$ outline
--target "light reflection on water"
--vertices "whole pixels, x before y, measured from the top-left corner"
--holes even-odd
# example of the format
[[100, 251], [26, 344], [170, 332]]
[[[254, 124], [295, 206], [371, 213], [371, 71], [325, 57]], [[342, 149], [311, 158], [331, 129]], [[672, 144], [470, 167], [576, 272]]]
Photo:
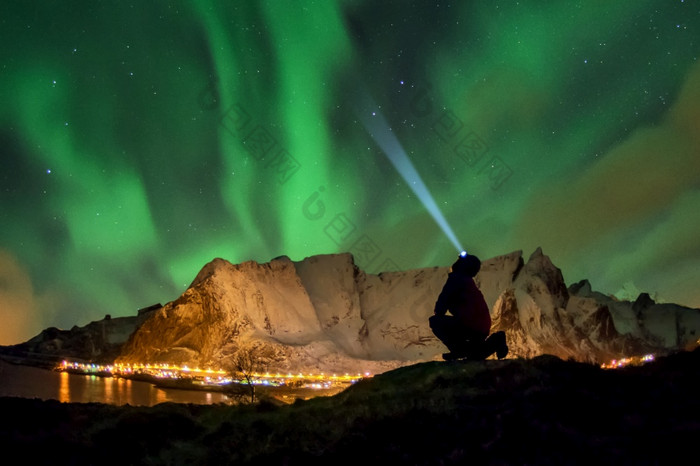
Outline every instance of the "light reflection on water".
[[10, 364], [0, 360], [0, 396], [9, 396], [29, 398], [54, 399], [64, 402], [97, 402], [117, 405], [150, 406], [165, 402], [204, 404], [229, 403], [229, 398], [220, 393], [205, 392], [157, 388], [149, 383], [120, 378], [102, 377], [91, 375], [79, 375], [40, 369], [32, 367]]

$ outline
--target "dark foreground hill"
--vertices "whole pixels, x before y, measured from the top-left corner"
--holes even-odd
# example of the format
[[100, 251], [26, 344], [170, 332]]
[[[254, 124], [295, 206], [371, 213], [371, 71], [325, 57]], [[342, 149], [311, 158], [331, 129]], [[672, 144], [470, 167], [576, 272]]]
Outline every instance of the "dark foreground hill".
[[360, 382], [335, 397], [317, 398], [280, 407], [264, 401], [256, 405], [218, 406], [164, 404], [153, 407], [120, 407], [98, 404], [64, 404], [57, 402], [10, 398], [0, 399], [0, 446], [6, 458], [20, 458], [24, 464], [360, 464], [367, 461], [400, 464], [668, 464], [675, 458], [694, 457], [700, 432], [700, 399], [697, 395], [700, 370], [700, 349], [664, 357], [644, 366], [610, 370], [548, 356], [525, 359], [477, 362], [429, 362], [397, 369]]

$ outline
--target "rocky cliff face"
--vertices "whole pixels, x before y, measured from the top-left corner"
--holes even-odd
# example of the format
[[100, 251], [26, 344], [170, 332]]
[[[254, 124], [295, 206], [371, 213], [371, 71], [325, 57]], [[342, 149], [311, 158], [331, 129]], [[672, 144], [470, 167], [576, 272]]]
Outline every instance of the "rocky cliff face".
[[[205, 266], [182, 296], [153, 312], [124, 345], [120, 360], [126, 362], [165, 362], [224, 367], [240, 351], [252, 351], [266, 369], [273, 371], [314, 372], [380, 372], [406, 364], [439, 358], [445, 348], [433, 335], [428, 325], [428, 319], [450, 269], [446, 266], [372, 275], [359, 270], [350, 254], [313, 256], [297, 263], [284, 256], [263, 264], [248, 262], [236, 265], [218, 258]], [[505, 330], [513, 357], [531, 357], [546, 353], [582, 361], [603, 362], [615, 358], [648, 352], [663, 352], [695, 342], [700, 335], [700, 310], [669, 304], [656, 304], [643, 294], [635, 303], [616, 300], [593, 291], [585, 281], [567, 288], [561, 271], [538, 248], [525, 263], [521, 250], [485, 261], [476, 281], [492, 311], [493, 331]]]

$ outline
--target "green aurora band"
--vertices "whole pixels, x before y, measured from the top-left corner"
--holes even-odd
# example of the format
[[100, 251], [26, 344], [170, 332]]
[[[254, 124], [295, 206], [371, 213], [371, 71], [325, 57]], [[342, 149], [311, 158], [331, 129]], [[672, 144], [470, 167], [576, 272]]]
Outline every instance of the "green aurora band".
[[205, 263], [218, 256], [235, 263], [286, 255], [296, 261], [315, 254], [353, 252], [357, 264], [369, 272], [449, 265], [455, 257], [454, 247], [362, 126], [352, 108], [358, 88], [369, 90], [462, 244], [483, 259], [521, 249], [526, 257], [539, 246], [563, 272], [568, 284], [588, 277], [594, 289], [609, 293], [649, 291], [668, 301], [699, 307], [700, 247], [696, 239], [700, 226], [700, 68], [697, 63], [700, 2], [459, 2], [435, 5], [400, 2], [343, 1], [157, 2], [133, 5], [116, 2], [2, 2], [0, 69], [2, 174], [0, 190], [0, 314], [0, 345], [21, 342], [48, 326], [68, 327], [111, 315], [133, 315], [138, 308], [178, 297]]

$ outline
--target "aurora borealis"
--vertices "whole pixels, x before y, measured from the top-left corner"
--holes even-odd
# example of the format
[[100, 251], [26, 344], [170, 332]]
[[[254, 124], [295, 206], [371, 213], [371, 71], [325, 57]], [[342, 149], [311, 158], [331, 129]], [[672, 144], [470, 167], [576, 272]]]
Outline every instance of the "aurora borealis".
[[[139, 307], [175, 299], [210, 259], [265, 262], [282, 254], [296, 261], [315, 254], [353, 251], [358, 264], [369, 272], [449, 265], [456, 255], [455, 249], [364, 127], [357, 112], [381, 111], [463, 246], [483, 259], [521, 249], [526, 259], [538, 245], [562, 271], [568, 284], [588, 277], [594, 289], [610, 294], [635, 287], [668, 301], [700, 308], [700, 75], [699, 54], [700, 1], [466, 2], [277, 1], [209, 2], [4, 2], [0, 8], [0, 73], [2, 170], [0, 180], [0, 344], [19, 343], [49, 326], [68, 328], [110, 315], [134, 315]], [[361, 91], [371, 95], [378, 108], [356, 108]]]

